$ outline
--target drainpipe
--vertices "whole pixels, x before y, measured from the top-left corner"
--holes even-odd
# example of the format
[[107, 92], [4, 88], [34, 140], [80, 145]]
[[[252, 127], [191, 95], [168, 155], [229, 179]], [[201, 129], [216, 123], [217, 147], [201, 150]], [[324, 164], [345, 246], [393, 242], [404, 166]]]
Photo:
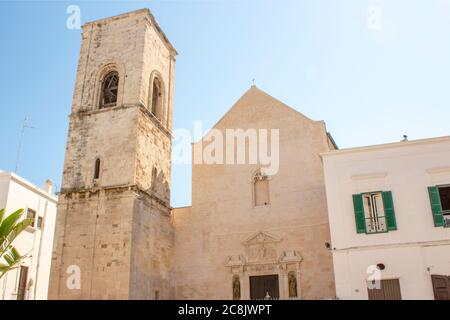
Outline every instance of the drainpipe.
[[41, 254], [42, 250], [43, 240], [45, 229], [46, 219], [48, 207], [48, 201], [46, 201], [45, 204], [42, 227], [40, 231], [39, 246], [38, 253], [36, 270], [36, 274], [35, 279], [36, 279], [34, 287], [34, 299], [36, 299], [37, 288], [39, 283], [38, 281], [39, 279], [39, 273], [41, 261]]
[[[34, 299], [36, 299], [37, 289], [39, 282], [38, 283], [39, 277], [39, 273], [41, 261], [41, 256], [43, 241], [45, 229], [47, 213], [48, 211], [48, 200], [46, 200], [44, 209], [43, 220], [42, 226], [40, 232], [40, 238], [39, 242], [38, 257], [36, 269], [36, 273], [34, 289]], [[53, 184], [51, 180], [49, 178], [45, 183], [45, 191], [50, 194], [52, 193]]]

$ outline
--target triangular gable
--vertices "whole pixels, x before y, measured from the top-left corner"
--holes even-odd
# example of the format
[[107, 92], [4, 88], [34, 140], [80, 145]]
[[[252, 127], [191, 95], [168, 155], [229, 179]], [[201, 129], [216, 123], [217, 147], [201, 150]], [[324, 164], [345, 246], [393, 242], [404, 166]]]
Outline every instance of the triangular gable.
[[282, 239], [276, 236], [264, 231], [261, 231], [254, 234], [248, 238], [244, 241], [244, 245], [250, 245], [267, 243], [271, 243], [280, 242]]
[[[284, 109], [291, 113], [295, 118], [295, 116], [300, 117], [304, 120], [316, 123], [317, 121], [311, 119], [307, 117], [303, 114], [263, 91], [253, 85], [250, 89], [245, 92], [227, 112], [212, 126], [212, 129], [219, 127], [222, 122], [232, 113], [235, 112], [237, 108], [243, 107], [247, 105], [247, 101], [249, 102], [257, 96], [264, 98], [268, 102], [272, 101], [276, 106]], [[209, 131], [201, 138], [203, 139], [209, 135], [210, 131]]]

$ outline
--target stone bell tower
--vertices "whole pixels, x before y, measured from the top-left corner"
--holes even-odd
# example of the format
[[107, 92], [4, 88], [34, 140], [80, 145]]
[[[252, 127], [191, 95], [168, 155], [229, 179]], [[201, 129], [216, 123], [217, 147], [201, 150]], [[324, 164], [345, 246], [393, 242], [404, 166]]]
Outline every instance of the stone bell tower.
[[52, 261], [49, 295], [49, 299], [167, 299], [174, 296], [170, 278], [171, 260], [174, 245], [170, 203], [172, 104], [175, 57], [177, 53], [161, 30], [148, 9], [132, 12], [88, 23], [83, 26], [82, 40], [69, 127], [61, 192], [59, 196], [58, 210]]

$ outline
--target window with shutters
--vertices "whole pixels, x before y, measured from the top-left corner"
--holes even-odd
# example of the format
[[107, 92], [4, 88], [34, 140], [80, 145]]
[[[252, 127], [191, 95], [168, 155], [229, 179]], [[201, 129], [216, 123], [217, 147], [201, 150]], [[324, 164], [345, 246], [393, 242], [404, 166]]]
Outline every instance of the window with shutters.
[[443, 187], [439, 187], [439, 194], [442, 207], [442, 209], [444, 212], [444, 214], [450, 214], [450, 186], [445, 186]]
[[392, 194], [389, 190], [386, 192], [370, 192], [353, 195], [353, 200], [356, 223], [356, 228], [358, 233], [365, 233], [369, 234], [378, 233], [382, 233], [394, 230], [397, 230]]
[[270, 204], [270, 203], [269, 180], [267, 176], [262, 174], [263, 173], [257, 172], [259, 173], [256, 173], [253, 179], [254, 195], [254, 206], [258, 207], [259, 206], [266, 206]]
[[364, 210], [366, 226], [366, 232], [369, 233], [386, 232], [387, 230], [386, 220], [382, 198], [381, 191], [376, 193], [371, 193], [363, 194], [363, 198]]
[[428, 191], [429, 195], [432, 212], [434, 224], [435, 227], [445, 227], [450, 228], [450, 185], [444, 186], [438, 186], [428, 187]]

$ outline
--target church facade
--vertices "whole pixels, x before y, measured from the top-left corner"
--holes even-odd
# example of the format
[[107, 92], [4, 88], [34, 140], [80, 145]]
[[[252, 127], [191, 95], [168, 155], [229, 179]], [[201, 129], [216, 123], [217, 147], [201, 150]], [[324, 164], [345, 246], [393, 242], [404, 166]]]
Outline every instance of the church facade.
[[[279, 156], [276, 172], [268, 171], [259, 161], [237, 164], [217, 161], [213, 163], [194, 162], [192, 177], [192, 207], [171, 208], [170, 203], [174, 67], [177, 53], [148, 10], [144, 9], [85, 24], [83, 28], [82, 41], [69, 128], [61, 192], [59, 198], [49, 293], [49, 299], [263, 299], [327, 299], [335, 297], [332, 256], [326, 245], [330, 240], [324, 178], [320, 154], [336, 149], [323, 121], [313, 121], [254, 86], [247, 91], [212, 129], [225, 135], [227, 129], [256, 130], [276, 130]], [[193, 150], [205, 150], [210, 139], [208, 134], [193, 146]]]

